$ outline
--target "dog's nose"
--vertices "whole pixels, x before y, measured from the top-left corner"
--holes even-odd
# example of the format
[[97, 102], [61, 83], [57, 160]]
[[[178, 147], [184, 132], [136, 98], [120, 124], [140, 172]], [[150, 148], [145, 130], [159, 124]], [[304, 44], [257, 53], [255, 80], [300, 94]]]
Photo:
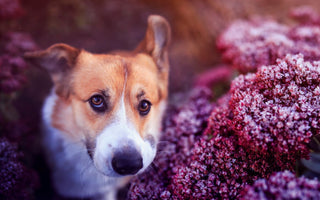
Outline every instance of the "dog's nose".
[[143, 166], [142, 158], [140, 154], [137, 150], [133, 149], [129, 149], [129, 150], [117, 152], [115, 153], [113, 158], [112, 161], [112, 166], [115, 172], [116, 172], [121, 175], [132, 175], [138, 172]]

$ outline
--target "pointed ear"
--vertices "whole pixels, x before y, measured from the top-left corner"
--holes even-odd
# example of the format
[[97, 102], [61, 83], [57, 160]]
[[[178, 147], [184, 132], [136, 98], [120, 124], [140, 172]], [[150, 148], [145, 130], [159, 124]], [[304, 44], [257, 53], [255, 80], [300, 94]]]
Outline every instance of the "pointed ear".
[[170, 42], [171, 36], [171, 31], [170, 26], [166, 19], [158, 15], [152, 15], [148, 17], [148, 25], [146, 33], [144, 40], [140, 43], [136, 49], [136, 52], [144, 52], [150, 55], [154, 60], [158, 67], [160, 71], [165, 70], [163, 71], [168, 71], [169, 66], [168, 59], [168, 47]]
[[53, 45], [47, 49], [42, 51], [28, 52], [24, 54], [24, 58], [29, 62], [48, 71], [56, 87], [56, 93], [60, 95], [67, 95], [69, 92], [65, 86], [69, 75], [76, 62], [78, 56], [81, 50], [78, 49], [65, 44], [57, 44]]
[[35, 65], [45, 69], [50, 73], [58, 73], [67, 71], [71, 69], [74, 65], [75, 61], [77, 57], [80, 52], [80, 50], [65, 44], [59, 43], [61, 44], [55, 44], [48, 48], [48, 49], [41, 51], [29, 52], [25, 53], [24, 58], [28, 61]]

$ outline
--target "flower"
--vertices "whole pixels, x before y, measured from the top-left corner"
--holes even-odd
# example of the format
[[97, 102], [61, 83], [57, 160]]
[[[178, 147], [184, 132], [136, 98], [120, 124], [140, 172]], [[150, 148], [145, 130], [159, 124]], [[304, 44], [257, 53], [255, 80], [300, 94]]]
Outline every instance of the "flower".
[[9, 142], [6, 138], [2, 137], [0, 139], [0, 182], [0, 199], [32, 199], [32, 194], [31, 189], [35, 187], [38, 183], [37, 176], [34, 171], [27, 168], [21, 161], [23, 154], [19, 152], [16, 144]]
[[0, 20], [4, 20], [13, 19], [20, 17], [24, 12], [22, 8], [19, 0], [0, 0], [0, 8], [1, 6], [0, 15]]
[[316, 179], [310, 179], [303, 177], [298, 178], [293, 174], [289, 171], [285, 171], [283, 172], [279, 172], [275, 173], [268, 179], [260, 179], [254, 182], [252, 186], [247, 185], [241, 193], [241, 199], [245, 200], [266, 199], [316, 199], [320, 199], [320, 182]]
[[28, 34], [14, 32], [10, 32], [5, 35], [4, 40], [5, 40], [5, 44], [3, 48], [3, 53], [0, 57], [0, 92], [7, 93], [11, 93], [20, 89], [25, 83], [27, 79], [24, 74], [25, 69], [27, 68], [27, 64], [22, 57], [22, 55], [25, 51], [29, 51], [34, 50], [37, 48], [35, 44]]
[[319, 25], [320, 23], [320, 17], [318, 13], [310, 6], [299, 6], [299, 7], [292, 9], [290, 13], [291, 18], [292, 18], [297, 21], [301, 23], [302, 24], [312, 24]]
[[239, 20], [235, 22], [224, 31], [218, 40], [217, 43], [218, 48], [222, 51], [222, 55], [225, 61], [232, 64], [234, 68], [240, 71], [241, 73], [254, 72], [262, 66], [275, 64], [278, 58], [283, 58], [288, 54], [296, 54], [300, 53], [304, 55], [304, 59], [310, 61], [320, 60], [320, 29], [319, 25], [320, 19], [319, 15], [314, 12], [310, 7], [301, 7], [292, 11], [292, 15], [296, 20], [300, 21], [300, 24], [293, 26], [284, 25], [270, 19], [260, 18], [256, 18], [249, 21]]
[[285, 56], [295, 45], [293, 41], [288, 36], [290, 29], [288, 26], [280, 24], [272, 20], [268, 19], [257, 18], [250, 21], [239, 20], [235, 22], [224, 31], [217, 42], [217, 46], [222, 52], [223, 59], [229, 63], [242, 73], [253, 72], [260, 66], [265, 65], [274, 64], [277, 58]]
[[296, 160], [302, 157], [307, 157], [309, 151], [306, 145], [312, 136], [320, 133], [320, 96], [318, 95], [320, 80], [320, 63], [305, 61], [303, 55], [287, 55], [284, 59], [278, 60], [276, 65], [264, 66], [259, 69], [255, 74], [242, 75], [235, 79], [232, 83], [230, 91], [232, 95], [229, 104], [233, 114], [233, 118], [232, 125], [235, 132], [240, 138], [239, 143], [252, 151], [255, 151], [268, 156], [271, 154], [274, 159], [274, 165], [277, 165], [283, 169], [293, 170], [293, 167]]
[[[183, 109], [174, 113], [165, 125], [166, 129], [162, 139], [168, 142], [163, 148], [164, 154], [160, 151], [155, 162], [156, 170], [145, 173], [133, 181], [129, 197], [133, 199], [156, 199], [160, 198], [169, 199], [230, 199], [239, 198], [240, 191], [247, 185], [253, 184], [258, 178], [268, 178], [273, 172], [286, 170], [293, 171], [296, 160], [308, 157], [308, 150], [307, 145], [312, 136], [320, 133], [319, 123], [320, 119], [320, 87], [320, 62], [313, 62], [305, 61], [303, 55], [288, 55], [282, 59], [278, 59], [276, 64], [259, 68], [257, 72], [253, 74], [241, 75], [233, 81], [229, 92], [217, 101], [208, 120], [207, 128], [205, 130], [196, 128], [198, 123], [194, 121], [198, 115], [193, 104], [198, 105], [195, 98]], [[203, 117], [202, 122], [207, 120]]]
[[215, 107], [209, 119], [209, 125], [201, 139], [197, 141], [191, 151], [191, 155], [189, 160], [178, 167], [172, 179], [170, 187], [173, 199], [224, 199], [235, 198], [244, 185], [256, 178], [256, 174], [252, 173], [248, 165], [247, 154], [243, 148], [237, 144], [237, 137], [230, 126], [232, 118], [229, 113], [228, 103], [230, 96], [228, 95], [219, 100], [220, 105]]

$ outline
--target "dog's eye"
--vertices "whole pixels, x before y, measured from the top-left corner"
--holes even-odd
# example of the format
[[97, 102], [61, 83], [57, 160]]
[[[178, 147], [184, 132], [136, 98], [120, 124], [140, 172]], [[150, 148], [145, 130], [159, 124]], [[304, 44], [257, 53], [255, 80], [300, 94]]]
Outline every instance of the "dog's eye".
[[89, 100], [90, 106], [93, 107], [91, 108], [97, 112], [104, 112], [107, 108], [105, 101], [103, 97], [104, 96], [99, 95], [96, 95], [92, 96]]
[[146, 100], [142, 100], [139, 104], [138, 108], [140, 115], [141, 115], [143, 116], [148, 114], [151, 108], [151, 104], [150, 102]]

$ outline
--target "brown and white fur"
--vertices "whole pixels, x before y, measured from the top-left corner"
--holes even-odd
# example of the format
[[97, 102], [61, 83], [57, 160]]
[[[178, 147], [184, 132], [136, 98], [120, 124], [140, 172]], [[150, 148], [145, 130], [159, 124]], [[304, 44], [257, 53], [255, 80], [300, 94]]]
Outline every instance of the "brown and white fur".
[[145, 170], [152, 162], [156, 153], [156, 148], [160, 133], [162, 116], [166, 106], [169, 67], [167, 50], [170, 39], [170, 28], [168, 22], [162, 17], [154, 15], [148, 17], [148, 26], [145, 37], [135, 50], [131, 52], [122, 52], [107, 54], [94, 54], [63, 44], [56, 44], [43, 51], [31, 52], [25, 55], [26, 59], [33, 63], [46, 69], [50, 74], [54, 84], [51, 94], [47, 98], [43, 107], [44, 145], [46, 152], [46, 157], [51, 168], [54, 186], [59, 194], [66, 197], [72, 197], [104, 199], [114, 199], [118, 188], [124, 186], [132, 176]]

